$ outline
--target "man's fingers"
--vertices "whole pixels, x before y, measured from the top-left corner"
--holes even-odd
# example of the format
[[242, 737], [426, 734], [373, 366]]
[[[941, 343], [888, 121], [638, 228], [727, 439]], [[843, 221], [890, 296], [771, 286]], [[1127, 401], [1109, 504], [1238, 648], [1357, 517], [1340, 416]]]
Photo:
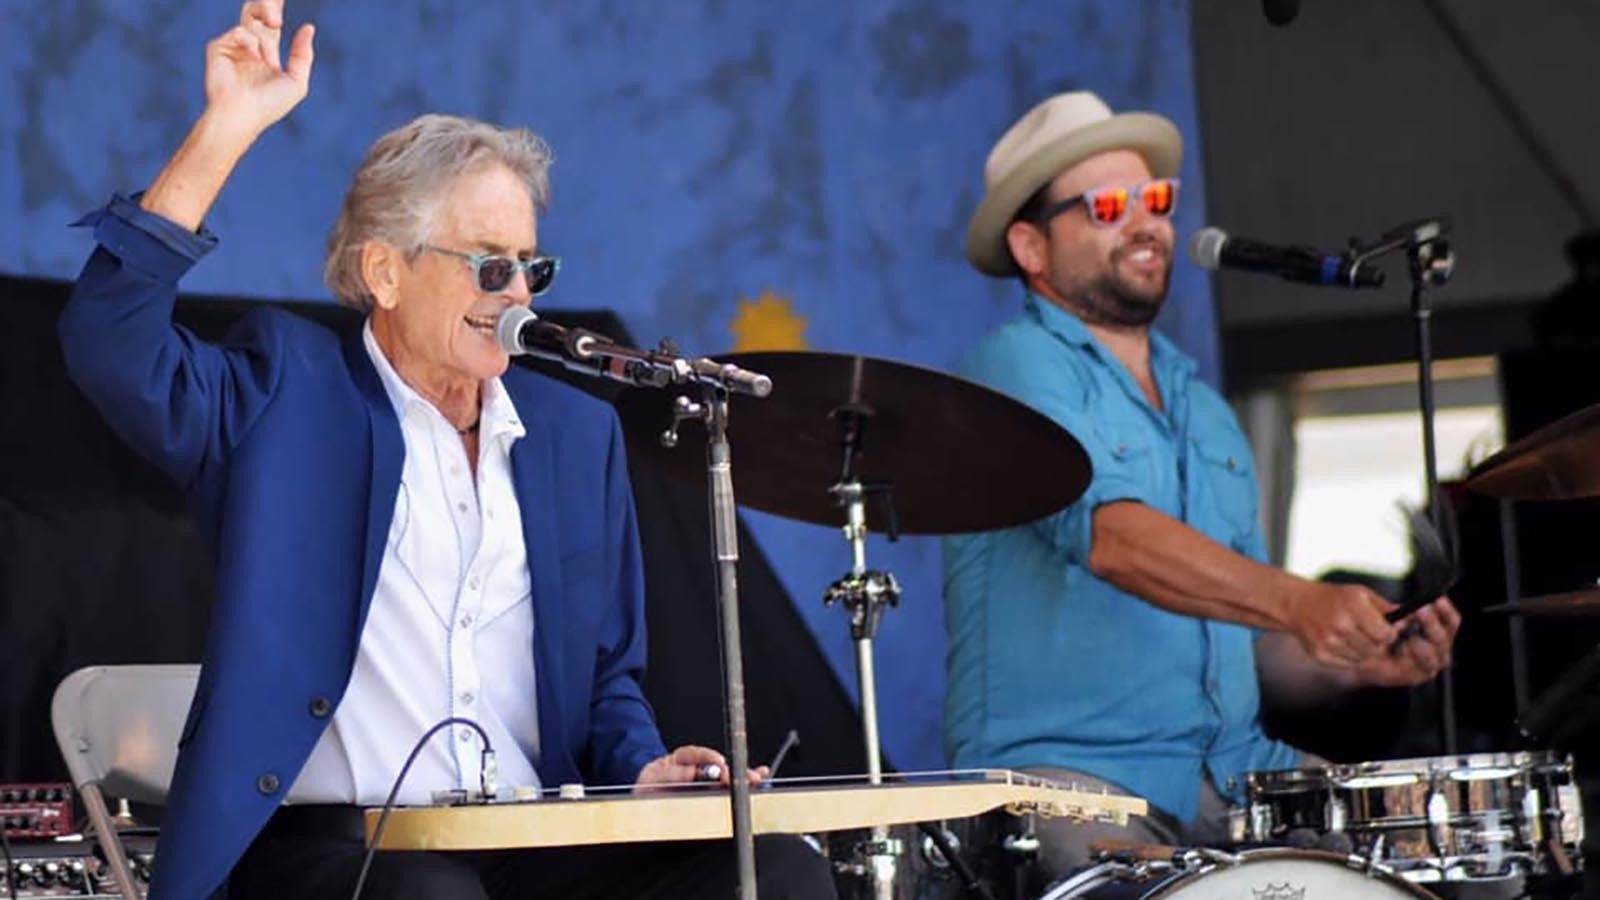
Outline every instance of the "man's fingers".
[[1380, 646], [1386, 645], [1396, 639], [1397, 627], [1384, 618], [1384, 608], [1393, 606], [1374, 594], [1370, 598], [1373, 604], [1363, 609], [1353, 610], [1356, 625], [1363, 637]]
[[1452, 640], [1452, 632], [1446, 624], [1442, 613], [1430, 606], [1420, 609], [1416, 617], [1428, 642], [1439, 647], [1448, 647]]
[[257, 0], [247, 4], [242, 8], [240, 25], [248, 30], [256, 39], [260, 50], [261, 58], [275, 68], [281, 68], [280, 46], [281, 42], [282, 16], [282, 2], [268, 2], [268, 0]]
[[312, 69], [314, 58], [314, 25], [307, 23], [298, 29], [292, 41], [285, 70], [294, 80], [303, 84], [307, 83]]
[[1411, 663], [1422, 673], [1430, 677], [1442, 668], [1442, 661], [1435, 646], [1423, 640], [1414, 640], [1406, 642], [1405, 652]]
[[1361, 659], [1360, 655], [1356, 653], [1345, 643], [1335, 637], [1320, 644], [1313, 653], [1313, 657], [1322, 664], [1335, 668], [1348, 668], [1353, 666]]
[[1448, 597], [1441, 597], [1432, 606], [1452, 636], [1458, 631], [1462, 621], [1461, 615]]
[[208, 44], [208, 55], [212, 52], [219, 53], [229, 59], [242, 63], [265, 60], [260, 36], [242, 24], [232, 28]]
[[280, 54], [281, 32], [277, 29], [269, 28], [257, 21], [245, 26], [255, 38], [262, 59], [276, 69], [281, 68], [281, 58]]
[[278, 29], [282, 27], [283, 4], [282, 0], [253, 0], [244, 4], [241, 9], [240, 24], [247, 25], [253, 21], [258, 21], [269, 28]]
[[679, 765], [696, 766], [702, 764], [713, 764], [720, 765], [726, 768], [726, 761], [722, 754], [715, 750], [707, 747], [696, 745], [684, 745], [675, 749], [669, 756], [672, 762]]
[[1341, 623], [1338, 635], [1344, 648], [1355, 657], [1354, 661], [1358, 662], [1373, 653], [1380, 652], [1389, 642], [1378, 636], [1374, 636], [1359, 620], [1353, 623]]
[[244, 26], [237, 26], [212, 41], [208, 46], [208, 55], [213, 54], [221, 55], [233, 60], [243, 60], [255, 56], [257, 52], [256, 40]]

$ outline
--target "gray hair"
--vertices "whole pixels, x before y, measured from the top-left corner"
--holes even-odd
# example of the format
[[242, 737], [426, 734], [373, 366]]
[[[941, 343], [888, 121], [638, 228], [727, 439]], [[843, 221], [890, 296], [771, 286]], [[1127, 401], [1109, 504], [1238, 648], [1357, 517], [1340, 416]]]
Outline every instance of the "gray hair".
[[419, 117], [377, 139], [358, 168], [328, 238], [324, 267], [324, 282], [341, 303], [369, 313], [375, 301], [361, 274], [362, 245], [376, 239], [412, 254], [420, 251], [434, 227], [445, 190], [460, 176], [488, 164], [500, 163], [512, 171], [526, 184], [537, 214], [546, 207], [549, 192], [548, 168], [553, 158], [549, 146], [526, 128], [505, 128], [462, 117], [432, 114]]

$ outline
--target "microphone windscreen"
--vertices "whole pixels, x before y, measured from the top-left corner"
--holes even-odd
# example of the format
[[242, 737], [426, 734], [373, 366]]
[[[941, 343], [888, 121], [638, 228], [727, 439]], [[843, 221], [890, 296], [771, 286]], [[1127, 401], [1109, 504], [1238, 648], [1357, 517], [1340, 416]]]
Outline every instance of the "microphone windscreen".
[[1189, 244], [1189, 254], [1194, 264], [1203, 269], [1214, 270], [1220, 267], [1220, 254], [1223, 246], [1228, 240], [1228, 234], [1219, 228], [1209, 226], [1199, 230], [1193, 235]]
[[520, 331], [525, 323], [539, 317], [525, 306], [513, 305], [505, 310], [498, 318], [494, 331], [497, 344], [508, 354], [515, 355], [525, 352], [520, 337]]

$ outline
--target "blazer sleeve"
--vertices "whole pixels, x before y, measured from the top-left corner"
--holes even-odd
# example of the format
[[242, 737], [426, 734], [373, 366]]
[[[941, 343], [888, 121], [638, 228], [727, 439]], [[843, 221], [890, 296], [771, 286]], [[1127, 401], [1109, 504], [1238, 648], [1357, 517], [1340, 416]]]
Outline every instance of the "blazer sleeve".
[[165, 218], [141, 209], [134, 198], [117, 195], [106, 205], [73, 224], [92, 228], [97, 245], [79, 275], [57, 327], [69, 375], [123, 440], [188, 490], [236, 444], [269, 400], [276, 377], [268, 332], [251, 328], [253, 339], [227, 348], [208, 343], [171, 321], [179, 279], [218, 242], [206, 228], [194, 233]]

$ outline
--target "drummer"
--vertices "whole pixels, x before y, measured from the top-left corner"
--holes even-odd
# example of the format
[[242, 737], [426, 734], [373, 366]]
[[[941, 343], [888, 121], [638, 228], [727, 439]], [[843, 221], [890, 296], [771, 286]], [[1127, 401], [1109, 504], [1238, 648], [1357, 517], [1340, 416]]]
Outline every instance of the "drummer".
[[1043, 861], [1052, 878], [1087, 862], [1090, 842], [1108, 839], [1199, 845], [1224, 839], [1226, 784], [1241, 772], [1300, 767], [1306, 755], [1262, 733], [1260, 702], [1311, 705], [1358, 687], [1421, 685], [1448, 665], [1460, 618], [1448, 599], [1438, 598], [1398, 624], [1385, 621], [1392, 605], [1364, 586], [1307, 581], [1265, 564], [1250, 448], [1223, 397], [1195, 377], [1196, 363], [1150, 327], [1168, 295], [1182, 142], [1174, 124], [1156, 114], [1112, 112], [1091, 92], [1053, 95], [1029, 111], [1002, 136], [986, 160], [984, 195], [969, 224], [965, 253], [980, 273], [1022, 281], [1022, 314], [983, 339], [963, 364], [963, 374], [1019, 398], [1055, 419], [1084, 444], [1094, 475], [1085, 495], [1061, 512], [1022, 527], [945, 539], [944, 553], [949, 649], [945, 742], [955, 767], [1010, 767], [1144, 797], [1153, 813], [1124, 827], [1045, 822]]

